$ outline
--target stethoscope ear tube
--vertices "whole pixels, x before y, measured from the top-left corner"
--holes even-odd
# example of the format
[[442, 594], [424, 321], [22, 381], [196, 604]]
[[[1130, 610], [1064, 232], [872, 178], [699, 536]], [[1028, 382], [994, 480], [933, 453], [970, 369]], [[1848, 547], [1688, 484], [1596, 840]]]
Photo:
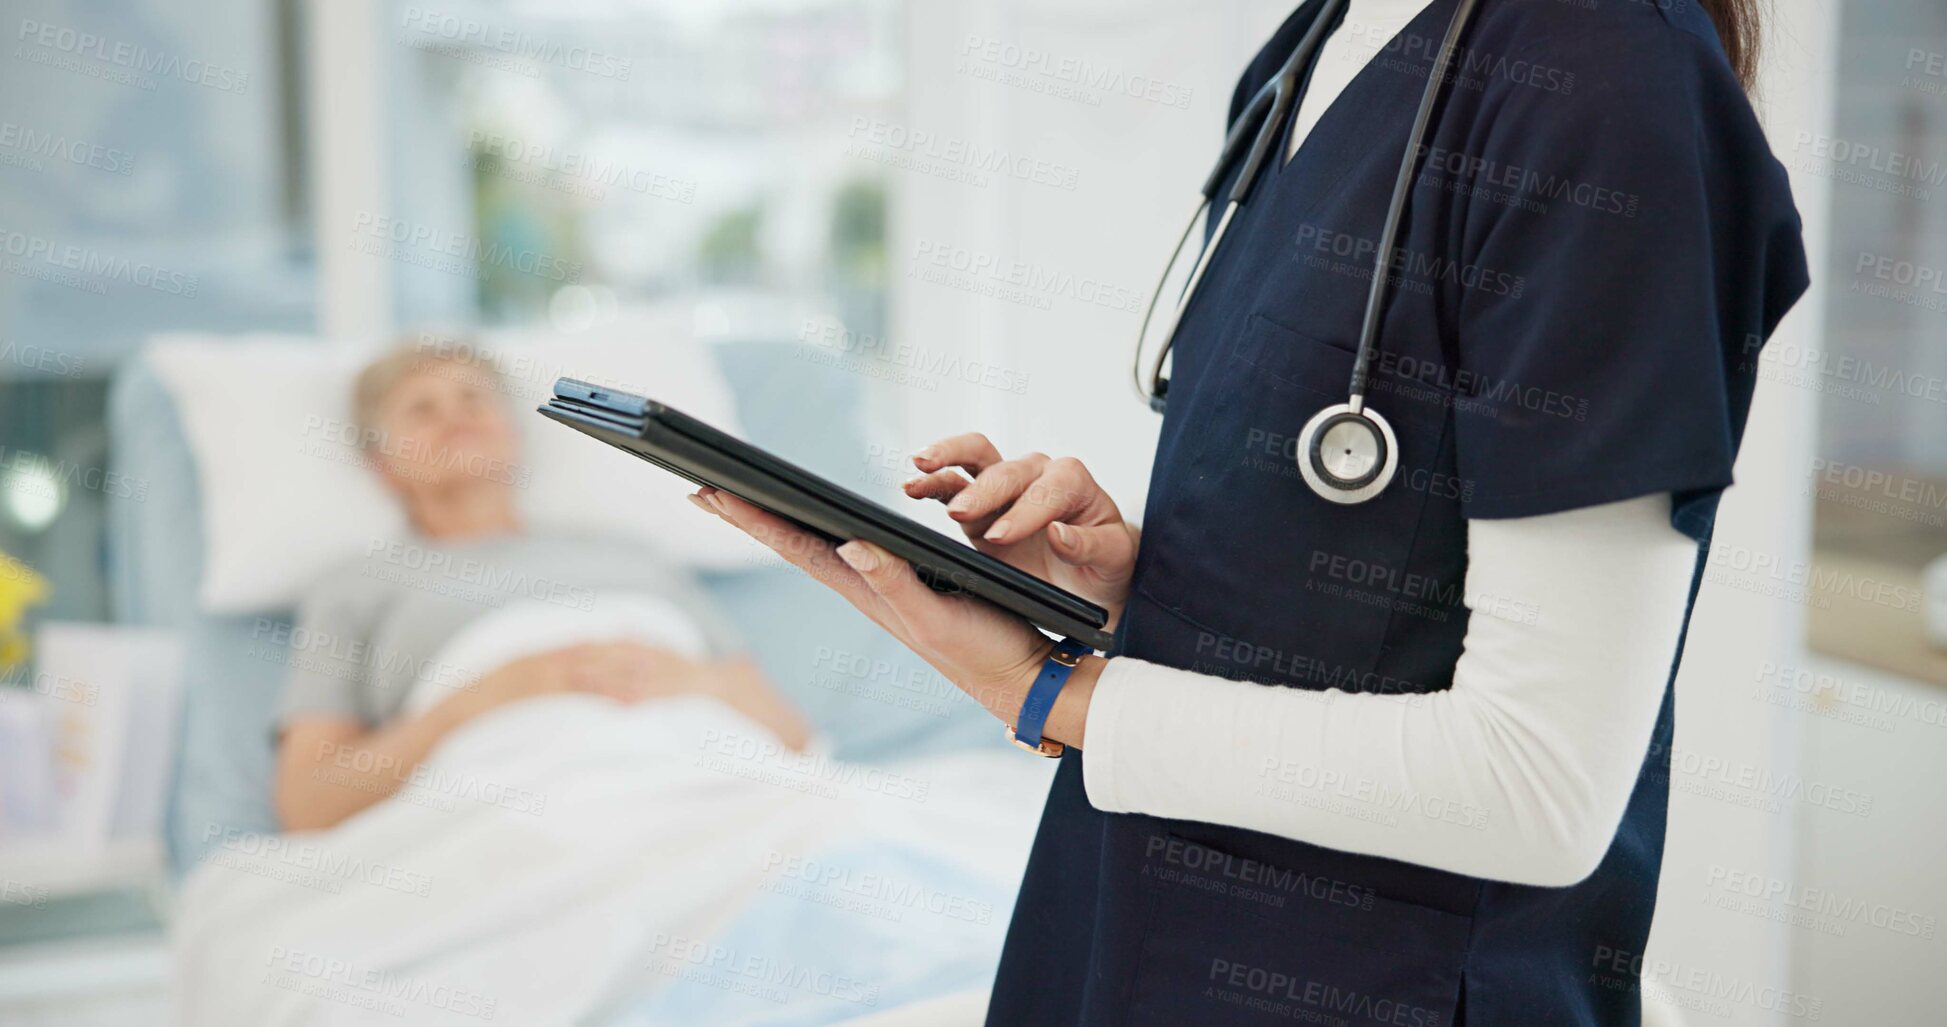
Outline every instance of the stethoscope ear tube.
[[[1218, 160], [1199, 191], [1207, 202], [1213, 199], [1231, 165], [1243, 150], [1248, 128], [1261, 122], [1267, 108], [1275, 103], [1279, 78], [1275, 77], [1261, 88], [1239, 116], [1225, 140]], [[1231, 199], [1235, 200], [1239, 198], [1234, 189]]]
[[[1223, 144], [1218, 160], [1200, 189], [1199, 204], [1178, 239], [1151, 292], [1138, 335], [1132, 369], [1137, 393], [1152, 409], [1161, 413], [1166, 403], [1167, 382], [1162, 372], [1174, 343], [1176, 327], [1237, 209], [1243, 204], [1297, 98], [1299, 71], [1307, 65], [1346, 0], [1329, 0], [1283, 66], [1257, 92], [1236, 119]], [[1224, 215], [1201, 250], [1190, 277], [1170, 315], [1159, 352], [1146, 373], [1142, 356], [1152, 318], [1163, 289], [1187, 242], [1215, 198], [1233, 163], [1239, 158], [1246, 137], [1252, 140], [1247, 159], [1229, 194]]]
[[1151, 292], [1139, 330], [1132, 367], [1137, 393], [1155, 412], [1162, 413], [1166, 404], [1167, 382], [1163, 376], [1163, 368], [1173, 343], [1176, 328], [1219, 241], [1226, 232], [1238, 205], [1230, 202], [1210, 242], [1201, 249], [1197, 262], [1177, 302], [1171, 309], [1163, 335], [1165, 340], [1146, 376], [1142, 358], [1144, 343], [1149, 335], [1149, 326], [1170, 272], [1175, 266], [1190, 236], [1201, 222], [1210, 202], [1208, 195], [1202, 195]]
[[1164, 409], [1166, 384], [1161, 375], [1178, 319], [1176, 312], [1172, 314], [1162, 350], [1158, 354], [1153, 366], [1146, 371], [1143, 360], [1144, 345], [1149, 336], [1149, 327], [1170, 272], [1174, 268], [1186, 242], [1202, 218], [1209, 205], [1208, 186], [1200, 196], [1196, 208], [1179, 237], [1150, 294], [1141, 322], [1132, 360], [1133, 383], [1139, 398], [1159, 414]]

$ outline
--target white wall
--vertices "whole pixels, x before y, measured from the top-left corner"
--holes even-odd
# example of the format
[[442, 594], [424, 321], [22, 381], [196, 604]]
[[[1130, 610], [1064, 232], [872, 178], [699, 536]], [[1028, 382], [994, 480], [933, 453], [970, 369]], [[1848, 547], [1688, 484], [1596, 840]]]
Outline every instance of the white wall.
[[1797, 987], [1824, 1000], [1828, 1023], [1888, 1025], [1937, 1024], [1947, 1017], [1947, 976], [1939, 971], [1947, 921], [1947, 882], [1941, 853], [1947, 853], [1947, 824], [1939, 787], [1947, 776], [1947, 697], [1938, 686], [1893, 678], [1856, 666], [1813, 661], [1806, 669], [1846, 695], [1871, 695], [1873, 705], [1892, 711], [1862, 724], [1845, 718], [1853, 704], [1825, 705], [1819, 712], [1797, 714], [1804, 773], [1808, 779], [1844, 780], [1874, 801], [1870, 817], [1849, 826], [1800, 822], [1793, 876], [1786, 884], [1798, 906], [1814, 911], [1787, 930], [1792, 940], [1791, 977]]
[[[317, 255], [320, 335], [330, 338], [377, 338], [394, 329], [392, 275], [388, 262], [358, 253], [346, 244], [358, 217], [383, 215], [394, 210], [385, 186], [384, 119], [381, 97], [385, 84], [381, 71], [388, 57], [378, 0], [307, 0], [304, 8], [308, 47], [306, 72], [309, 102], [307, 122], [313, 166], [313, 220]], [[345, 67], [374, 69], [366, 74], [344, 76]]]
[[[1134, 397], [1127, 367], [1140, 312], [1092, 304], [1080, 294], [1099, 287], [1131, 306], [1144, 300], [1193, 201], [1221, 135], [1232, 85], [1243, 63], [1290, 8], [1263, 0], [1228, 0], [1192, 5], [1156, 0], [1007, 0], [975, 4], [918, 0], [909, 9], [906, 128], [976, 145], [1003, 145], [1022, 156], [1073, 170], [1074, 189], [997, 178], [984, 188], [917, 173], [896, 174], [891, 265], [897, 284], [892, 321], [894, 338], [937, 356], [981, 360], [1029, 381], [1025, 394], [977, 386], [907, 393], [913, 443], [980, 426], [1009, 454], [1036, 450], [1081, 456], [1131, 514], [1142, 504], [1159, 419]], [[1023, 289], [1029, 302], [989, 299], [946, 285], [914, 279], [915, 255], [928, 248], [1032, 274], [1069, 277], [1068, 290]], [[1108, 89], [1079, 87], [1073, 99], [1048, 94], [1064, 86], [1062, 67], [1155, 85], [1160, 102]], [[976, 42], [994, 41], [1007, 49], [988, 61]], [[1014, 54], [1017, 46], [1047, 55], [1035, 64]], [[991, 80], [1012, 74], [1019, 85]]]

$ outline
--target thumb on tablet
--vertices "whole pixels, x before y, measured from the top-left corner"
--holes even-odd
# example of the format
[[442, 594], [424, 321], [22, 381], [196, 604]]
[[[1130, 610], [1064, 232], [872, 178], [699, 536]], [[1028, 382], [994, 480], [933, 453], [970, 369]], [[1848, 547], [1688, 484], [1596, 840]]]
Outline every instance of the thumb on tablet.
[[1112, 577], [1133, 563], [1135, 547], [1127, 529], [1120, 523], [1092, 526], [1080, 526], [1057, 521], [1050, 524], [1048, 531], [1050, 549], [1059, 560], [1072, 566], [1091, 568]]

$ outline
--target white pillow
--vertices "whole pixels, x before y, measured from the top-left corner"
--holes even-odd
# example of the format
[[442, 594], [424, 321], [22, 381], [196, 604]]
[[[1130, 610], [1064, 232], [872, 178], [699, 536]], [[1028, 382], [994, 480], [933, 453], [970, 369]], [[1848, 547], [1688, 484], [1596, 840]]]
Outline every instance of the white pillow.
[[[153, 339], [146, 356], [172, 394], [198, 469], [205, 544], [200, 599], [209, 613], [241, 614], [292, 606], [320, 572], [409, 531], [403, 510], [368, 467], [356, 441], [350, 389], [358, 372], [382, 346], [371, 344], [330, 344], [300, 336], [254, 334], [241, 336], [167, 335]], [[676, 477], [534, 413], [558, 376], [570, 376], [652, 395], [727, 431], [738, 431], [732, 397], [707, 343], [692, 339], [688, 318], [638, 314], [578, 335], [483, 333], [476, 344], [427, 342], [500, 367], [524, 447], [519, 466], [510, 469], [530, 528], [578, 530], [640, 538], [677, 562], [693, 567], [749, 566], [755, 544], [717, 519], [702, 514], [682, 497], [693, 487]]]

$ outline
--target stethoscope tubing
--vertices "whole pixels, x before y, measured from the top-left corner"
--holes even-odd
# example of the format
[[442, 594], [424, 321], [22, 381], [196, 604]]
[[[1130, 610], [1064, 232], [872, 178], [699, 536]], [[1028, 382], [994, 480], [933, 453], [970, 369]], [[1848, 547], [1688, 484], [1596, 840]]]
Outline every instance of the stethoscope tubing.
[[1132, 362], [1134, 384], [1139, 398], [1160, 413], [1163, 405], [1162, 370], [1180, 320], [1221, 239], [1226, 232], [1239, 206], [1235, 200], [1228, 203], [1209, 244], [1205, 245], [1178, 301], [1171, 308], [1164, 334], [1165, 342], [1145, 380], [1142, 356], [1142, 340], [1148, 337], [1148, 327], [1168, 276], [1190, 235], [1201, 221], [1210, 204], [1209, 197], [1203, 196], [1200, 200], [1153, 289], [1143, 317]]
[[[1217, 162], [1199, 190], [1199, 203], [1171, 252], [1150, 295], [1138, 336], [1132, 366], [1138, 397], [1160, 413], [1164, 402], [1162, 368], [1173, 346], [1176, 329], [1228, 227], [1254, 185], [1282, 125], [1297, 101], [1299, 68], [1307, 67], [1345, 0], [1329, 0], [1278, 73], [1256, 92], [1228, 132]], [[1247, 159], [1229, 194], [1224, 211], [1208, 242], [1203, 244], [1193, 271], [1170, 315], [1164, 341], [1146, 381], [1143, 368], [1142, 349], [1159, 297], [1189, 238], [1213, 202], [1247, 135], [1252, 139]]]
[[1349, 405], [1354, 413], [1362, 411], [1370, 373], [1370, 364], [1385, 311], [1398, 234], [1426, 140], [1428, 129], [1462, 34], [1470, 20], [1476, 0], [1460, 0], [1429, 74], [1429, 81], [1418, 108], [1392, 192], [1377, 249], [1379, 255], [1371, 281], [1349, 385]]
[[[1139, 397], [1159, 412], [1167, 401], [1163, 368], [1174, 345], [1176, 331], [1218, 247], [1254, 185], [1281, 126], [1298, 100], [1300, 69], [1308, 66], [1327, 29], [1350, 0], [1328, 0], [1278, 73], [1257, 92], [1228, 133], [1217, 162], [1201, 188], [1198, 206], [1175, 244], [1151, 294], [1136, 341], [1132, 372]], [[1452, 67], [1454, 57], [1478, 0], [1460, 0], [1429, 74], [1400, 165], [1383, 224], [1348, 389], [1348, 405], [1354, 414], [1362, 411], [1370, 375], [1370, 365], [1389, 295], [1399, 231], [1434, 111]], [[1188, 281], [1168, 317], [1162, 345], [1145, 375], [1143, 348], [1162, 291], [1192, 233], [1209, 208], [1242, 145], [1248, 129], [1254, 129], [1247, 161], [1234, 183], [1218, 225], [1201, 249]]]

